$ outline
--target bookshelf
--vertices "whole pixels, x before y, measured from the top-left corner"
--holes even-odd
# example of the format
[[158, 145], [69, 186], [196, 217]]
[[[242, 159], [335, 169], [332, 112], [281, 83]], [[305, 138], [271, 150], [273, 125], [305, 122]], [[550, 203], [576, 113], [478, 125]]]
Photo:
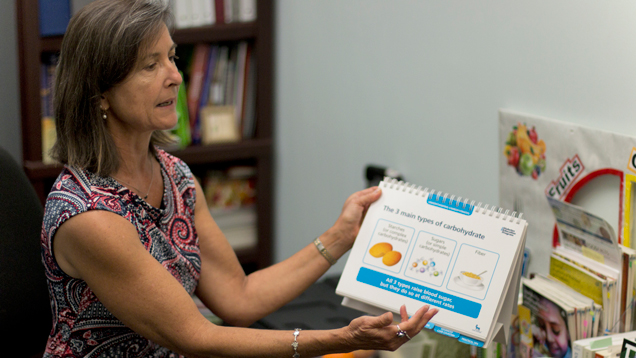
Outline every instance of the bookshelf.
[[[202, 43], [231, 43], [244, 40], [252, 42], [258, 57], [256, 94], [257, 93], [256, 111], [257, 123], [254, 137], [240, 142], [202, 146], [191, 146], [181, 150], [169, 151], [174, 155], [184, 160], [191, 168], [195, 175], [203, 173], [208, 170], [248, 164], [256, 167], [256, 204], [258, 241], [255, 247], [237, 250], [238, 258], [248, 272], [268, 266], [271, 262], [272, 220], [272, 162], [273, 148], [272, 131], [273, 7], [273, 0], [257, 0], [257, 21], [228, 23], [176, 30], [173, 35], [173, 40], [179, 45]], [[42, 162], [41, 116], [40, 93], [40, 71], [41, 59], [44, 54], [60, 51], [63, 36], [39, 37], [38, 0], [16, 0], [16, 5], [20, 86], [23, 166], [42, 203], [61, 169], [59, 165], [46, 164]]]

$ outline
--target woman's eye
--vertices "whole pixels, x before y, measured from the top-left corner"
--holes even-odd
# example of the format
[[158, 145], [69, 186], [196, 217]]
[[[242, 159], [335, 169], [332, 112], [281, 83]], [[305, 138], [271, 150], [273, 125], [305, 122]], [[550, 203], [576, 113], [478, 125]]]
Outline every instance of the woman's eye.
[[156, 67], [156, 63], [152, 63], [145, 67], [146, 70], [152, 70]]
[[171, 55], [173, 56], [170, 56], [170, 61], [174, 63], [175, 61], [179, 59], [179, 57], [175, 55]]

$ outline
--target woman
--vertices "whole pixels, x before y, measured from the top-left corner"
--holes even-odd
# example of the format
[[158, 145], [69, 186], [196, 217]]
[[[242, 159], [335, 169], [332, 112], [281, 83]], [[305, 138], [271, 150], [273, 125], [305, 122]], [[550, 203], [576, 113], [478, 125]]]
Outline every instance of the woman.
[[[171, 14], [162, 0], [99, 0], [86, 6], [71, 19], [62, 45], [55, 90], [55, 109], [58, 138], [52, 155], [66, 165], [47, 199], [42, 233], [43, 259], [46, 267], [54, 319], [54, 324], [46, 349], [45, 357], [176, 357], [182, 355], [193, 357], [229, 356], [252, 357], [317, 356], [329, 353], [368, 349], [394, 350], [420, 331], [436, 311], [425, 306], [409, 318], [403, 306], [399, 326], [392, 323], [392, 313], [355, 319], [344, 328], [322, 331], [279, 331], [242, 328], [274, 311], [300, 294], [330, 268], [327, 255], [337, 259], [352, 246], [366, 208], [382, 194], [377, 187], [361, 191], [348, 197], [336, 224], [319, 237], [328, 253], [324, 258], [312, 243], [285, 261], [246, 276], [229, 244], [209, 213], [201, 187], [183, 162], [156, 147], [162, 140], [161, 131], [174, 127], [177, 120], [175, 108], [178, 88], [182, 81], [175, 65], [175, 46], [169, 33]], [[191, 297], [194, 293], [219, 317], [235, 327], [220, 327], [211, 323], [200, 314]]]

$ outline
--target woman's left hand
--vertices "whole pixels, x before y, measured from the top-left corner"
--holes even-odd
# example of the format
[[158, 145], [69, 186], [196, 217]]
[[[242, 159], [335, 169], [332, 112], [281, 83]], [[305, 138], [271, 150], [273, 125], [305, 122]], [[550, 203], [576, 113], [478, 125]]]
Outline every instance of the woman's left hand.
[[379, 187], [372, 187], [357, 192], [348, 197], [343, 206], [342, 211], [336, 222], [321, 238], [330, 251], [334, 253], [339, 257], [351, 248], [360, 228], [363, 219], [370, 205], [381, 197], [381, 191]]

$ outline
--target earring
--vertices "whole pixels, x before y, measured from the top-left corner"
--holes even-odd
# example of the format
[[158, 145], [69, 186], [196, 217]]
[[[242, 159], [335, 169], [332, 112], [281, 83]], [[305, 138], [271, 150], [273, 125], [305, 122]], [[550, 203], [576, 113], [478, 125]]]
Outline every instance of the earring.
[[105, 121], [108, 117], [107, 116], [106, 109], [104, 109], [100, 104], [100, 109], [102, 112], [102, 117]]

